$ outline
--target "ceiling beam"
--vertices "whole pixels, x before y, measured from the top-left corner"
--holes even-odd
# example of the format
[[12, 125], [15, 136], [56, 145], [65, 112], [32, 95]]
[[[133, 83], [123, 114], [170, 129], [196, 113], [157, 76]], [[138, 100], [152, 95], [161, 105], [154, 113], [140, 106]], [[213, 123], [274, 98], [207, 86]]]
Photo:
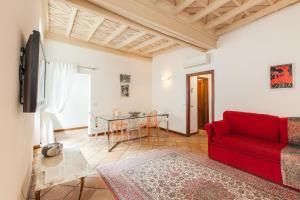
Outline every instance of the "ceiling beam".
[[125, 31], [128, 27], [128, 26], [123, 24], [121, 25], [113, 32], [102, 42], [102, 45], [106, 45], [107, 44], [119, 35]]
[[146, 34], [146, 32], [142, 31], [135, 33], [134, 35], [123, 41], [115, 47], [115, 48], [119, 49], [136, 40], [140, 38]]
[[186, 42], [191, 44], [200, 48], [209, 49], [216, 48], [216, 39], [212, 36], [202, 29], [195, 29], [186, 24], [179, 21], [170, 16], [166, 16], [163, 12], [149, 8], [139, 1], [133, 0], [119, 1], [121, 0], [87, 0], [99, 6], [100, 6], [129, 19], [157, 31]]
[[[238, 0], [232, 0], [232, 1], [236, 6], [240, 6], [243, 4]], [[245, 11], [243, 12], [247, 15], [249, 15], [251, 14], [247, 11]]]
[[[198, 5], [199, 4], [205, 8], [209, 5], [201, 0], [197, 0]], [[220, 16], [222, 15], [218, 12], [216, 11], [211, 12], [215, 15], [219, 17]]]
[[176, 6], [174, 10], [174, 14], [178, 14], [179, 13], [189, 6], [197, 0], [184, 0], [182, 1]]
[[[131, 27], [140, 30], [145, 31], [150, 34], [157, 36], [160, 36], [167, 39], [175, 42], [184, 46], [188, 46], [203, 52], [203, 51], [207, 51], [207, 48], [200, 47], [199, 45], [195, 45], [192, 43], [187, 41], [181, 40], [172, 36], [166, 34], [150, 28], [146, 26], [139, 23], [137, 23], [131, 20], [120, 15], [103, 8], [103, 7], [98, 6], [85, 0], [64, 0], [63, 2], [67, 3], [68, 4], [81, 10], [83, 10], [94, 14], [98, 16], [101, 16], [112, 21], [120, 23], [126, 24]], [[216, 37], [215, 36], [214, 41], [216, 41]]]
[[70, 14], [68, 21], [68, 23], [66, 31], [66, 37], [69, 37], [73, 27], [74, 23], [77, 13], [78, 9], [76, 8], [72, 8]]
[[242, 5], [236, 8], [235, 8], [221, 16], [213, 20], [206, 24], [204, 28], [206, 29], [210, 29], [213, 28], [218, 25], [241, 13], [254, 6], [264, 1], [265, 0], [250, 0], [248, 1]]
[[159, 41], [160, 40], [162, 40], [162, 37], [158, 36], [154, 37], [139, 44], [129, 49], [131, 51], [136, 51], [152, 44]]
[[299, 2], [299, 0], [283, 0], [285, 1], [280, 1], [257, 12], [253, 14], [228, 26], [227, 26], [224, 28], [217, 31], [217, 35], [220, 35], [226, 33], [235, 29], [241, 26], [252, 22], [258, 19], [275, 12], [281, 9], [291, 5], [295, 3]]
[[142, 51], [142, 53], [147, 53], [145, 54], [153, 53], [157, 51], [161, 50], [168, 47], [172, 45], [174, 45], [174, 43], [170, 41], [168, 41], [166, 42], [161, 44], [157, 46], [153, 46], [155, 47], [149, 49], [145, 51]]
[[86, 41], [89, 41], [93, 36], [97, 30], [101, 25], [104, 21], [105, 19], [106, 18], [100, 17], [98, 16], [95, 21], [92, 27], [91, 28], [90, 32], [88, 34]]
[[111, 48], [103, 46], [89, 42], [84, 41], [84, 40], [73, 38], [71, 37], [67, 38], [63, 35], [59, 34], [46, 32], [45, 34], [45, 38], [48, 39], [64, 43], [68, 44], [85, 48], [92, 49], [103, 52], [110, 53], [115, 55], [129, 57], [138, 59], [146, 61], [151, 62], [152, 58], [148, 56], [144, 56], [131, 53], [120, 50], [118, 50]]
[[192, 16], [190, 22], [192, 23], [197, 21], [201, 19], [206, 16], [212, 12], [216, 10], [222, 6], [232, 0], [217, 0], [211, 3], [206, 7], [198, 12]]
[[269, 5], [273, 5], [274, 4], [274, 0], [267, 0], [269, 4]]

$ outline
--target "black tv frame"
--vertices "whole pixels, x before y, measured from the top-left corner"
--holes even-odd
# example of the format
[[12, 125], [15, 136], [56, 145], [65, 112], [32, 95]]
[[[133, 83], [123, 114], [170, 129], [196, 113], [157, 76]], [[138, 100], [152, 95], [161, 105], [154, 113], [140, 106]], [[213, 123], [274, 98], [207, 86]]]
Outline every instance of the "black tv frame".
[[[20, 62], [19, 71], [19, 78], [20, 90], [19, 101], [23, 106], [23, 112], [28, 113], [33, 113], [36, 111], [38, 94], [38, 81], [40, 59], [39, 55], [40, 47], [41, 45], [42, 54], [45, 59], [44, 51], [42, 45], [40, 41], [40, 34], [38, 31], [34, 30], [30, 36], [27, 42], [26, 47], [21, 48]], [[44, 92], [45, 90], [45, 81], [44, 83]], [[46, 60], [44, 64], [46, 65]], [[44, 95], [45, 98], [45, 92]]]

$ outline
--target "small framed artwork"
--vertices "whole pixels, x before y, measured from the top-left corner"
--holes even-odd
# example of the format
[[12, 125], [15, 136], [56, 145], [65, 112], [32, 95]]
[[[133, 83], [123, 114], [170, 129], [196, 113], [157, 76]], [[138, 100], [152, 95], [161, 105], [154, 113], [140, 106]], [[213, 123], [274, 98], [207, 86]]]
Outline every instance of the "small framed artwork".
[[292, 64], [286, 64], [282, 65], [272, 66], [270, 68], [270, 83], [271, 89], [282, 88], [293, 88], [294, 86], [293, 68]]
[[120, 83], [130, 83], [131, 76], [126, 74], [120, 74]]
[[129, 85], [127, 84], [125, 85], [121, 85], [121, 97], [129, 97]]

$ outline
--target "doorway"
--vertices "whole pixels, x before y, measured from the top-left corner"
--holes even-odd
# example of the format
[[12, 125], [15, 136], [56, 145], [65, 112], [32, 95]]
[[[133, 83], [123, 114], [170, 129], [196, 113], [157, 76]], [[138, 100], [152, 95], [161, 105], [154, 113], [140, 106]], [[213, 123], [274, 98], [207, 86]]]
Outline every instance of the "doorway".
[[196, 77], [198, 78], [197, 81], [197, 125], [198, 129], [204, 129], [205, 124], [209, 122], [209, 80], [208, 78]]
[[187, 93], [186, 98], [187, 105], [186, 110], [186, 131], [188, 136], [199, 132], [199, 130], [204, 129], [206, 123], [214, 121], [214, 72], [212, 69], [211, 71], [207, 71], [194, 73], [186, 75], [186, 84], [187, 88], [186, 89]]

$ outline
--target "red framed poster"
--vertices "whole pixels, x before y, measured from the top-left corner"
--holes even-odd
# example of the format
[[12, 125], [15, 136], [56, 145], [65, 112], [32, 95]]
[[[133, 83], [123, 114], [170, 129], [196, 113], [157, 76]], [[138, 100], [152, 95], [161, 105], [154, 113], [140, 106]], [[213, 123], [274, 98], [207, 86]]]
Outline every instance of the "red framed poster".
[[277, 88], [293, 88], [294, 86], [293, 73], [292, 64], [286, 64], [282, 65], [272, 66], [270, 68], [270, 84], [272, 89]]

